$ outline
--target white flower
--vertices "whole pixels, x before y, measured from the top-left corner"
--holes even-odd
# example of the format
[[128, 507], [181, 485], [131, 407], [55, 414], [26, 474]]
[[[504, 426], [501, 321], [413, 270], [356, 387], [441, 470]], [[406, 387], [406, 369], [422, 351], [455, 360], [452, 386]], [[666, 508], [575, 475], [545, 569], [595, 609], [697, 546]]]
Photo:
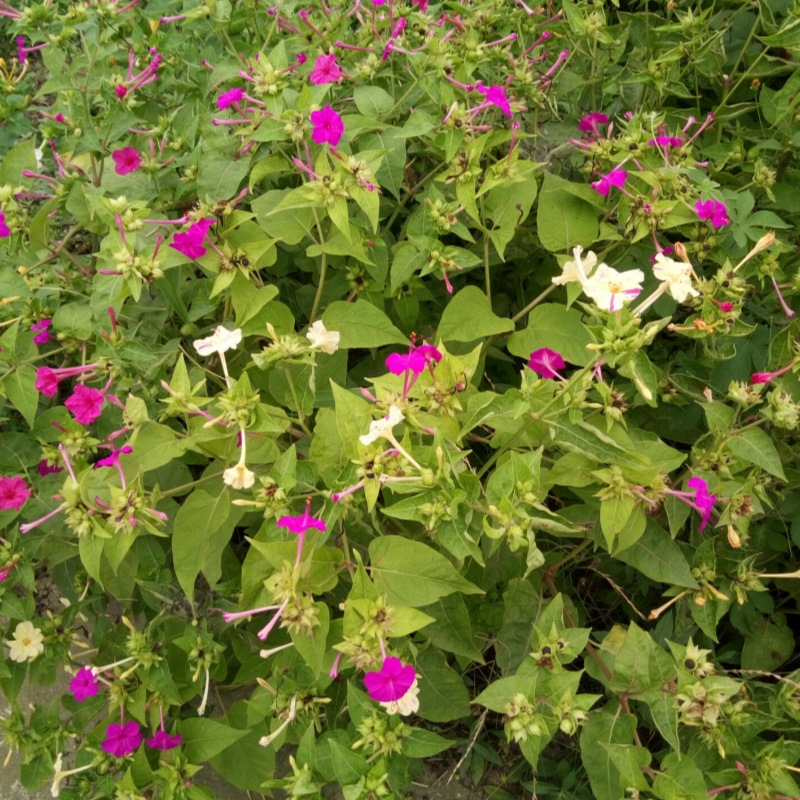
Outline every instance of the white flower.
[[317, 320], [310, 327], [305, 337], [310, 341], [312, 349], [319, 350], [324, 353], [329, 354], [333, 354], [338, 350], [340, 339], [340, 333], [335, 331], [328, 331], [321, 320]]
[[599, 308], [609, 311], [618, 311], [625, 303], [629, 302], [641, 293], [641, 284], [644, 280], [644, 273], [640, 270], [630, 270], [622, 273], [602, 263], [595, 273], [583, 286], [584, 293], [592, 299]]
[[247, 489], [253, 486], [255, 479], [255, 474], [247, 468], [244, 463], [240, 463], [235, 466], [225, 470], [223, 474], [224, 483], [237, 490]]
[[392, 405], [389, 410], [389, 412], [384, 418], [370, 422], [370, 428], [368, 433], [359, 437], [360, 442], [365, 445], [369, 445], [381, 438], [386, 438], [387, 434], [391, 435], [393, 427], [403, 420], [404, 416], [399, 407]]
[[595, 253], [591, 251], [587, 252], [585, 257], [582, 257], [583, 248], [577, 245], [573, 250], [574, 261], [569, 261], [565, 263], [562, 269], [562, 274], [553, 278], [552, 283], [558, 285], [564, 285], [571, 282], [579, 282], [583, 284], [594, 269], [597, 264], [597, 257]]
[[402, 716], [407, 716], [418, 711], [419, 707], [419, 698], [418, 700], [419, 689], [417, 680], [416, 678], [404, 696], [395, 701], [381, 702], [380, 704], [385, 708], [388, 715], [400, 714]]
[[242, 341], [242, 333], [241, 329], [228, 330], [223, 326], [218, 326], [214, 331], [211, 336], [203, 339], [195, 340], [193, 343], [196, 350], [201, 356], [207, 356], [215, 352], [221, 353], [234, 348]]
[[19, 663], [34, 660], [44, 652], [43, 637], [42, 632], [29, 621], [19, 622], [16, 627], [13, 636], [13, 640], [5, 640], [10, 649], [9, 656], [12, 661]]
[[696, 297], [699, 293], [692, 285], [693, 270], [690, 264], [676, 261], [663, 255], [659, 252], [656, 256], [656, 264], [653, 268], [653, 273], [656, 278], [666, 284], [666, 289], [677, 302], [682, 303], [689, 297]]

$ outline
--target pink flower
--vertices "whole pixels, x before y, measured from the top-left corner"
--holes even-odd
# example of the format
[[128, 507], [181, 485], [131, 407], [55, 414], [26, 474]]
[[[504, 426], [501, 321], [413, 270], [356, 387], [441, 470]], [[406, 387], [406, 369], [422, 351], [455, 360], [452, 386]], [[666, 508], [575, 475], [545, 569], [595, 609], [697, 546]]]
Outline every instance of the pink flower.
[[594, 112], [582, 117], [578, 125], [579, 129], [584, 132], [593, 132], [597, 133], [597, 124], [606, 124], [609, 120], [605, 114]]
[[542, 348], [531, 353], [527, 366], [533, 371], [546, 379], [561, 378], [557, 370], [565, 368], [566, 364], [563, 358], [559, 353], [548, 348]]
[[379, 702], [391, 702], [400, 700], [410, 689], [416, 678], [416, 671], [412, 665], [403, 665], [400, 659], [391, 656], [385, 658], [379, 672], [367, 672], [363, 678], [370, 697]]
[[338, 82], [341, 77], [341, 69], [337, 63], [335, 54], [329, 55], [321, 55], [317, 57], [314, 67], [309, 77], [312, 84], [319, 85]]
[[115, 163], [115, 170], [118, 175], [126, 175], [139, 169], [141, 165], [141, 156], [139, 152], [132, 147], [127, 147], [113, 151], [112, 157]]
[[0, 570], [0, 583], [4, 583], [8, 578], [17, 562], [15, 560], [1, 569]]
[[2, 210], [0, 210], [0, 238], [6, 238], [10, 237], [10, 229], [6, 223], [5, 216]]
[[182, 740], [182, 735], [171, 736], [162, 728], [154, 734], [152, 738], [145, 740], [148, 747], [159, 750], [170, 750], [179, 746]]
[[40, 367], [36, 372], [35, 388], [42, 394], [48, 397], [54, 397], [58, 390], [59, 378], [55, 371], [48, 367]]
[[103, 393], [99, 390], [79, 384], [74, 389], [72, 395], [65, 401], [64, 405], [72, 414], [76, 421], [82, 424], [89, 424], [95, 420], [101, 415], [104, 398]]
[[277, 525], [281, 527], [286, 527], [293, 533], [297, 535], [304, 535], [309, 528], [313, 528], [325, 533], [327, 528], [326, 523], [322, 520], [308, 515], [308, 504], [305, 513], [299, 516], [284, 516], [277, 520]]
[[177, 233], [174, 237], [170, 247], [177, 250], [192, 260], [200, 258], [206, 254], [206, 249], [203, 245], [203, 241], [209, 229], [214, 222], [212, 219], [201, 219], [200, 221], [190, 226], [185, 232]]
[[112, 450], [112, 453], [108, 456], [99, 460], [95, 463], [93, 468], [96, 470], [100, 467], [118, 467], [121, 454], [128, 454], [133, 452], [133, 448], [129, 445], [125, 445], [120, 450]]
[[714, 199], [710, 199], [706, 201], [698, 200], [695, 206], [696, 211], [700, 220], [710, 220], [712, 227], [716, 229], [724, 226], [730, 223], [730, 222], [724, 202]]
[[50, 335], [47, 329], [51, 326], [52, 322], [50, 319], [42, 319], [31, 326], [31, 331], [37, 331], [37, 335], [33, 337], [33, 342], [38, 345], [45, 344], [50, 340]]
[[795, 362], [793, 361], [783, 368], [772, 372], [757, 372], [752, 374], [750, 382], [753, 384], [768, 384], [774, 379], [784, 374], [795, 366]]
[[115, 88], [115, 93], [119, 99], [123, 99], [127, 94], [128, 90], [125, 86], [121, 85], [117, 85]]
[[96, 696], [101, 689], [91, 668], [84, 666], [78, 672], [70, 682], [69, 687], [76, 701], [82, 703], [88, 698]]
[[37, 465], [37, 469], [41, 477], [45, 477], [49, 474], [56, 474], [61, 472], [62, 468], [58, 466], [52, 466], [45, 460], [41, 460]]
[[612, 187], [622, 188], [627, 178], [627, 172], [618, 167], [607, 174], [599, 173], [601, 178], [590, 185], [603, 197], [608, 195]]
[[430, 361], [438, 363], [442, 359], [442, 354], [436, 347], [429, 345], [422, 345], [412, 350], [409, 354], [394, 353], [388, 356], [385, 363], [390, 372], [395, 375], [401, 375], [407, 372], [411, 372], [417, 375], [422, 373]]
[[142, 741], [139, 723], [133, 720], [123, 724], [110, 724], [107, 728], [106, 737], [101, 746], [103, 751], [118, 758], [122, 758], [134, 752], [140, 745]]
[[240, 102], [245, 92], [240, 88], [233, 88], [218, 97], [217, 102], [218, 109], [223, 110], [231, 106], [232, 104]]
[[0, 510], [4, 511], [9, 510], [20, 510], [32, 493], [23, 478], [18, 476], [2, 476], [0, 479]]
[[692, 477], [686, 482], [689, 488], [695, 489], [695, 507], [702, 515], [698, 531], [703, 531], [710, 520], [713, 507], [718, 497], [709, 494], [707, 483], [702, 479], [698, 477]]
[[502, 86], [494, 85], [487, 87], [482, 85], [477, 87], [478, 91], [486, 96], [488, 102], [498, 107], [508, 117], [512, 116], [510, 105]]
[[683, 142], [680, 137], [676, 137], [663, 135], [660, 135], [648, 141], [648, 146], [654, 146], [658, 145], [665, 148], [676, 147], [676, 148], [682, 146]]
[[310, 114], [310, 119], [313, 126], [312, 139], [318, 144], [322, 144], [327, 143], [334, 147], [338, 144], [342, 137], [344, 131], [344, 127], [341, 116], [328, 104], [321, 110], [315, 111]]

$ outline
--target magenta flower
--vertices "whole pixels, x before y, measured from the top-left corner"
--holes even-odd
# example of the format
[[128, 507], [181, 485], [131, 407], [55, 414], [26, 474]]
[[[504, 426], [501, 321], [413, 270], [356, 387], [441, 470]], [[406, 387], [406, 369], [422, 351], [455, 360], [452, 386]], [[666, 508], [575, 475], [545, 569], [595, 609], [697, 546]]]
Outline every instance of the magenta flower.
[[139, 169], [141, 165], [141, 156], [139, 152], [132, 147], [127, 147], [113, 151], [112, 157], [115, 163], [115, 170], [118, 175], [126, 175]]
[[321, 55], [317, 57], [314, 67], [309, 77], [312, 84], [319, 85], [338, 82], [341, 77], [341, 69], [337, 63], [336, 56], [332, 55]]
[[400, 700], [410, 689], [416, 678], [416, 671], [412, 665], [403, 665], [400, 659], [393, 657], [386, 657], [379, 672], [369, 672], [365, 674], [364, 681], [370, 697], [379, 702], [391, 702]]
[[133, 448], [129, 445], [125, 445], [120, 449], [111, 451], [113, 452], [108, 456], [99, 460], [95, 463], [93, 468], [96, 470], [100, 467], [118, 467], [121, 454], [128, 454], [133, 452]]
[[81, 374], [96, 369], [97, 364], [90, 364], [72, 368], [63, 368], [54, 370], [48, 367], [41, 367], [37, 370], [35, 384], [35, 388], [42, 394], [48, 397], [53, 397], [57, 392], [60, 381], [66, 378]]
[[145, 740], [148, 747], [159, 750], [171, 750], [177, 747], [181, 744], [182, 736], [180, 735], [171, 736], [162, 728], [155, 733], [153, 737]]
[[752, 374], [750, 381], [753, 384], [767, 384], [776, 378], [784, 374], [795, 366], [795, 362], [793, 361], [785, 367], [772, 372], [757, 372]]
[[6, 223], [5, 215], [1, 209], [0, 211], [0, 238], [6, 238], [10, 237], [10, 229]]
[[47, 329], [51, 326], [52, 322], [50, 319], [42, 319], [31, 326], [31, 331], [38, 333], [33, 339], [33, 342], [38, 345], [46, 344], [51, 339], [50, 334]]
[[708, 494], [708, 487], [706, 482], [702, 479], [698, 477], [692, 477], [687, 482], [687, 486], [695, 490], [695, 507], [701, 514], [701, 523], [698, 528], [698, 531], [703, 531], [710, 520], [713, 507], [718, 497]]
[[206, 254], [206, 249], [203, 245], [203, 241], [208, 232], [209, 228], [214, 224], [214, 220], [210, 219], [201, 219], [200, 221], [190, 226], [185, 232], [177, 233], [174, 237], [170, 247], [177, 250], [187, 257], [193, 260], [200, 258]]
[[719, 309], [724, 313], [728, 313], [732, 312], [734, 308], [734, 303], [727, 301], [722, 301], [718, 302]]
[[683, 141], [680, 137], [676, 137], [665, 135], [660, 135], [648, 141], [648, 146], [656, 146], [656, 145], [667, 148], [674, 147], [676, 148], [682, 146]]
[[104, 394], [99, 390], [79, 384], [74, 387], [73, 393], [64, 403], [65, 407], [69, 410], [77, 422], [81, 424], [89, 424], [95, 420], [101, 415], [104, 399]]
[[37, 469], [41, 477], [45, 477], [49, 474], [56, 474], [61, 472], [62, 468], [58, 466], [52, 466], [45, 460], [41, 460], [37, 465]]
[[293, 533], [297, 535], [304, 535], [309, 528], [313, 528], [321, 532], [325, 532], [327, 528], [326, 524], [323, 520], [310, 516], [308, 513], [310, 503], [307, 503], [306, 509], [303, 515], [297, 516], [284, 516], [277, 520], [278, 527], [286, 527]]
[[480, 93], [485, 95], [488, 102], [498, 107], [507, 116], [511, 118], [512, 114], [509, 101], [502, 86], [494, 85], [488, 87], [481, 85], [476, 88]]
[[6, 581], [13, 570], [17, 562], [15, 560], [1, 569], [0, 570], [0, 583], [4, 583]]
[[128, 90], [125, 86], [120, 84], [115, 87], [115, 93], [119, 99], [123, 99], [127, 94]]
[[101, 689], [91, 668], [84, 666], [77, 673], [70, 682], [69, 688], [76, 701], [82, 703], [88, 698], [96, 696]]
[[622, 188], [627, 178], [627, 172], [618, 167], [607, 174], [599, 173], [601, 178], [590, 185], [602, 196], [607, 197], [612, 187]]
[[0, 510], [4, 511], [9, 510], [20, 510], [32, 493], [23, 478], [19, 476], [2, 476], [0, 479]]
[[241, 101], [244, 95], [244, 91], [240, 88], [233, 88], [218, 97], [217, 102], [218, 109], [222, 110], [226, 109], [232, 105]]
[[390, 372], [395, 375], [401, 375], [407, 372], [411, 372], [417, 375], [421, 374], [429, 363], [441, 361], [442, 355], [440, 351], [434, 346], [428, 345], [421, 345], [407, 354], [394, 353], [388, 356], [385, 363]]
[[565, 368], [566, 364], [563, 358], [559, 353], [548, 348], [542, 348], [531, 353], [527, 366], [533, 371], [545, 379], [562, 378], [558, 371]]
[[341, 116], [328, 104], [321, 110], [315, 111], [310, 114], [310, 119], [313, 126], [312, 139], [318, 144], [322, 144], [327, 143], [334, 147], [338, 144], [342, 137], [344, 130], [344, 126]]
[[107, 728], [106, 737], [101, 746], [103, 751], [118, 758], [122, 758], [133, 753], [140, 746], [142, 739], [139, 723], [133, 720], [123, 724], [110, 724]]
[[696, 212], [700, 220], [709, 220], [713, 228], [717, 228], [722, 227], [730, 223], [725, 203], [712, 198], [706, 201], [698, 200], [695, 205]]
[[597, 133], [597, 124], [605, 124], [609, 122], [608, 118], [605, 114], [594, 112], [582, 117], [578, 125], [579, 129], [584, 132], [592, 132]]

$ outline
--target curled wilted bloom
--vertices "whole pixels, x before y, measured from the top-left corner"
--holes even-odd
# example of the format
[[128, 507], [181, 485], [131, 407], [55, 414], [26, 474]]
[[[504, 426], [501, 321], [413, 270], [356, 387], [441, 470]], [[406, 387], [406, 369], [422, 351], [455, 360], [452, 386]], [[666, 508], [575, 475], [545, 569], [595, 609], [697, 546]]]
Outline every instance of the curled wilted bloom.
[[593, 112], [581, 118], [578, 125], [579, 129], [584, 132], [592, 132], [597, 133], [597, 124], [605, 124], [609, 122], [609, 118], [604, 113]]
[[682, 303], [690, 297], [695, 297], [700, 294], [692, 285], [693, 270], [690, 264], [676, 261], [663, 255], [663, 253], [658, 253], [655, 258], [656, 263], [652, 270], [655, 277], [666, 285], [666, 290], [677, 302]]
[[558, 370], [565, 368], [566, 364], [563, 358], [559, 353], [548, 348], [541, 348], [531, 353], [527, 366], [542, 377], [548, 379], [561, 378]]
[[599, 308], [609, 311], [619, 311], [624, 304], [629, 302], [641, 293], [641, 284], [644, 280], [644, 275], [642, 271], [637, 269], [620, 273], [615, 269], [602, 263], [595, 273], [583, 286], [585, 294], [590, 297]]
[[597, 257], [594, 252], [589, 251], [583, 256], [583, 248], [577, 245], [573, 250], [574, 261], [566, 261], [563, 267], [561, 275], [552, 278], [552, 283], [558, 285], [564, 285], [571, 282], [580, 282], [582, 285], [597, 265]]
[[320, 351], [327, 354], [333, 354], [338, 350], [340, 339], [340, 333], [336, 331], [328, 331], [321, 320], [316, 320], [309, 328], [306, 337], [311, 344], [312, 349]]

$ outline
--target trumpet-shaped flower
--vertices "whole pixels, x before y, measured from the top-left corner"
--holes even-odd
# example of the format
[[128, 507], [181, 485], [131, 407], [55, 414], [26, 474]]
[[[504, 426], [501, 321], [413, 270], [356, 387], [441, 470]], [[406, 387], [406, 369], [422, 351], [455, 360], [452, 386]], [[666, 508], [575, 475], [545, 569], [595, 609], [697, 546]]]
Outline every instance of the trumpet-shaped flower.
[[594, 252], [589, 251], [583, 256], [583, 248], [577, 245], [573, 250], [574, 261], [566, 261], [563, 267], [561, 275], [552, 278], [552, 283], [558, 285], [564, 285], [568, 283], [575, 282], [585, 283], [587, 279], [597, 265], [597, 257]]
[[561, 378], [558, 370], [565, 368], [566, 364], [563, 358], [559, 353], [548, 348], [542, 348], [531, 353], [527, 366], [533, 371], [545, 379]]
[[141, 168], [141, 155], [134, 147], [126, 147], [114, 151], [111, 156], [115, 163], [115, 172], [120, 175], [126, 175]]
[[364, 680], [370, 697], [384, 706], [389, 714], [409, 715], [419, 709], [417, 678], [416, 669], [411, 665], [404, 665], [399, 658], [389, 656], [384, 659], [380, 671], [365, 673]]
[[186, 231], [175, 234], [172, 243], [168, 246], [180, 252], [187, 257], [193, 260], [200, 258], [206, 254], [206, 249], [203, 244], [203, 242], [210, 228], [215, 222], [211, 219], [202, 219], [189, 227]]
[[77, 673], [69, 683], [69, 688], [76, 701], [82, 703], [88, 698], [96, 696], [99, 692], [100, 688], [93, 670], [89, 667], [83, 666]]
[[43, 636], [41, 631], [29, 621], [24, 621], [17, 624], [14, 631], [12, 639], [5, 642], [9, 647], [9, 658], [16, 663], [21, 663], [33, 661], [44, 652]]
[[320, 110], [315, 111], [310, 114], [310, 119], [313, 126], [312, 137], [315, 143], [320, 144], [329, 143], [333, 148], [339, 143], [344, 132], [344, 125], [341, 116], [328, 104]]
[[321, 532], [325, 532], [327, 528], [325, 521], [311, 516], [308, 513], [310, 502], [307, 506], [304, 514], [299, 516], [283, 516], [277, 520], [278, 527], [286, 527], [293, 533], [297, 535], [304, 535], [309, 528], [313, 528]]
[[49, 319], [42, 319], [31, 326], [31, 331], [38, 333], [33, 339], [33, 342], [38, 345], [45, 344], [49, 341], [51, 337], [48, 329], [53, 322]]
[[610, 192], [612, 187], [621, 188], [623, 187], [627, 178], [627, 172], [618, 167], [606, 174], [600, 173], [600, 179], [590, 185], [602, 196], [607, 196]]
[[395, 353], [389, 355], [386, 360], [386, 366], [392, 374], [400, 376], [408, 372], [418, 375], [422, 373], [430, 362], [438, 363], [442, 358], [442, 353], [433, 345], [420, 345], [407, 354]]
[[11, 510], [18, 510], [22, 508], [27, 500], [31, 495], [31, 491], [23, 478], [19, 476], [2, 476], [0, 479], [0, 510], [4, 511]]
[[652, 270], [655, 277], [666, 285], [666, 290], [678, 303], [684, 303], [690, 297], [695, 297], [700, 294], [692, 285], [693, 270], [690, 264], [673, 260], [659, 252], [655, 258], [656, 263]]
[[336, 60], [336, 56], [332, 54], [318, 56], [309, 78], [312, 84], [319, 85], [339, 82], [342, 72]]
[[7, 225], [5, 216], [2, 210], [0, 210], [0, 238], [6, 238], [10, 237], [11, 233], [9, 226]]
[[242, 342], [242, 329], [237, 329], [229, 330], [223, 326], [218, 326], [209, 337], [193, 341], [194, 349], [202, 356], [208, 356], [214, 353], [223, 353], [236, 347]]
[[340, 333], [336, 331], [328, 331], [321, 320], [316, 320], [309, 328], [306, 337], [311, 344], [311, 348], [327, 354], [333, 354], [338, 350], [340, 339]]
[[487, 101], [501, 110], [505, 116], [511, 117], [512, 115], [509, 101], [502, 86], [498, 85], [485, 86], [481, 85], [476, 88], [481, 94], [485, 95]]
[[132, 720], [123, 724], [112, 723], [107, 727], [105, 740], [101, 744], [102, 750], [118, 758], [122, 758], [134, 752], [142, 742], [142, 736], [139, 723]]
[[381, 438], [387, 438], [387, 434], [392, 436], [392, 429], [404, 419], [404, 415], [398, 406], [392, 405], [387, 415], [381, 419], [372, 421], [370, 424], [369, 432], [359, 437], [360, 442], [365, 445], [369, 445]]
[[177, 747], [181, 744], [182, 738], [180, 734], [173, 736], [169, 735], [163, 727], [155, 733], [153, 737], [145, 740], [146, 745], [151, 748], [164, 751], [171, 750]]
[[642, 271], [637, 269], [620, 273], [615, 269], [602, 263], [591, 278], [586, 281], [583, 288], [586, 295], [591, 298], [599, 308], [609, 311], [618, 311], [623, 306], [641, 293], [641, 284], [644, 280], [644, 275]]
[[225, 484], [230, 486], [235, 489], [240, 490], [247, 489], [253, 486], [255, 479], [255, 474], [247, 468], [245, 464], [241, 463], [227, 469], [223, 473], [223, 480]]

